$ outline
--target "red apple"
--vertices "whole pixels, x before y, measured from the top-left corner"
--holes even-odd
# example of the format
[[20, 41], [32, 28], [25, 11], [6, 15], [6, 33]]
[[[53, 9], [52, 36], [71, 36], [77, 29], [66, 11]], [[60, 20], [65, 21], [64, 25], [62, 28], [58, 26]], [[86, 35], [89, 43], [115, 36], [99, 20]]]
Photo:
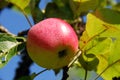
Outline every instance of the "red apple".
[[69, 64], [70, 62], [74, 57], [78, 49], [78, 39], [76, 34], [73, 29], [68, 23], [63, 20], [56, 18], [48, 18], [38, 23], [31, 28], [28, 33], [27, 42], [27, 49], [28, 53], [32, 60], [40, 66], [46, 68], [50, 69], [54, 69], [61, 68]]

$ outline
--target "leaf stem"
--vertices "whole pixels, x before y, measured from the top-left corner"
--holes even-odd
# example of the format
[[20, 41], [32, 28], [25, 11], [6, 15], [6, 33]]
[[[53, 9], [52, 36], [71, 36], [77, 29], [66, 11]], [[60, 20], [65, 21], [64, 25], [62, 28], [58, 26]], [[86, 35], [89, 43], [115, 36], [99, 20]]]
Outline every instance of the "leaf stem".
[[115, 64], [120, 61], [120, 59], [117, 60], [109, 65], [97, 76], [94, 80], [97, 80], [106, 70]]
[[24, 10], [20, 10], [24, 13], [23, 14], [28, 22], [30, 26], [31, 28], [32, 26], [32, 25], [29, 19]]
[[14, 3], [12, 3], [12, 2], [8, 0], [8, 2], [9, 2], [15, 5], [23, 14], [28, 22], [31, 28], [32, 26], [32, 25], [27, 15], [24, 10], [25, 9], [20, 8], [19, 6]]
[[87, 74], [88, 72], [86, 68], [85, 71], [85, 75], [84, 80], [87, 80]]

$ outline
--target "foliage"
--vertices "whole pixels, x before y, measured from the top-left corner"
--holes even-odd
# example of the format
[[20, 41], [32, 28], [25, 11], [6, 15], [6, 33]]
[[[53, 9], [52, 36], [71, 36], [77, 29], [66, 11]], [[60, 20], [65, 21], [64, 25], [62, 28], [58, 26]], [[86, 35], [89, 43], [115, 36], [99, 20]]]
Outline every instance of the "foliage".
[[[112, 80], [113, 78], [120, 77], [120, 50], [119, 51], [120, 43], [120, 11], [120, 3], [115, 2], [117, 3], [116, 4], [111, 0], [60, 0], [53, 0], [47, 4], [46, 8], [43, 10], [39, 9], [39, 4], [41, 0], [17, 0], [19, 1], [13, 0], [0, 0], [0, 9], [1, 11], [10, 4], [11, 4], [15, 7], [21, 12], [22, 12], [28, 21], [31, 27], [32, 26], [27, 16], [30, 15], [32, 16], [34, 23], [36, 23], [44, 19], [44, 18], [55, 17], [63, 19], [69, 22], [73, 27], [78, 35], [79, 39], [79, 47], [81, 51], [82, 52], [80, 56], [78, 56], [76, 61], [69, 67], [68, 73], [69, 77], [68, 76], [67, 80], [96, 80], [101, 77], [105, 80]], [[25, 41], [26, 43], [25, 37], [14, 36], [10, 34], [6, 33], [0, 33], [0, 68], [4, 67], [13, 56], [24, 48], [25, 48]], [[79, 33], [81, 28], [81, 24], [84, 24], [84, 21], [81, 19], [85, 16], [87, 16], [85, 26], [86, 27], [82, 26], [82, 28], [86, 28], [85, 29], [83, 33]], [[33, 76], [37, 76], [37, 74], [33, 74], [30, 76], [24, 76], [18, 80], [30, 79], [35, 77]], [[60, 70], [54, 70], [56, 72]], [[28, 9], [29, 13], [27, 11]]]
[[[116, 76], [120, 76], [119, 70], [120, 64], [119, 66], [120, 58], [120, 57], [117, 56], [120, 55], [119, 51], [117, 47], [119, 47], [119, 42], [120, 36], [119, 38], [120, 30], [119, 32], [120, 28], [119, 30], [120, 22], [119, 23], [120, 15], [118, 12], [108, 9], [101, 8], [99, 9], [98, 9], [94, 12], [93, 13], [89, 13], [87, 16], [86, 29], [83, 34], [80, 40], [80, 45], [81, 49], [85, 55], [87, 54], [91, 54], [91, 53], [95, 55], [99, 60], [99, 64], [97, 65], [97, 69], [94, 71], [96, 72], [102, 76], [105, 80], [110, 80], [114, 77]], [[112, 16], [117, 15], [114, 17]], [[84, 65], [85, 64], [81, 65], [84, 66]], [[90, 24], [93, 23], [95, 24]], [[109, 14], [110, 13], [112, 14]], [[95, 67], [95, 64], [94, 65]]]
[[25, 40], [22, 38], [13, 36], [8, 34], [2, 33], [0, 33], [0, 68], [1, 68], [6, 65], [9, 60], [19, 51], [22, 50], [25, 45], [23, 45], [25, 44], [19, 41], [21, 38], [21, 40]]

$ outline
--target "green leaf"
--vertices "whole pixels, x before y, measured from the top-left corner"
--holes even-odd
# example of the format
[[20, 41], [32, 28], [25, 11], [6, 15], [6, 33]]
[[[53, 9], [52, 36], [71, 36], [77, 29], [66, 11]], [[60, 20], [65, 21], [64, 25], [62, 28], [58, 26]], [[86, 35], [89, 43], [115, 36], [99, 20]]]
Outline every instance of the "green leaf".
[[85, 74], [87, 75], [87, 78], [86, 80], [94, 80], [97, 75], [95, 72], [96, 71], [87, 71], [87, 74], [85, 73], [85, 69], [81, 67], [79, 67], [76, 65], [72, 66], [74, 67], [69, 68], [68, 74], [69, 76], [67, 80], [85, 80]]
[[23, 76], [17, 80], [32, 80], [38, 75], [35, 73], [33, 73], [29, 76]]
[[74, 17], [78, 17], [79, 16], [83, 13], [84, 14], [92, 10], [92, 11], [98, 8], [98, 7], [102, 7], [106, 6], [107, 0], [93, 0], [95, 1], [91, 0], [70, 0], [69, 3], [72, 10], [74, 14]]
[[17, 41], [17, 42], [21, 43], [17, 46], [17, 51], [20, 51], [24, 49], [26, 45], [26, 38], [22, 37], [15, 37]]
[[120, 55], [120, 49], [119, 51], [120, 45], [120, 17], [120, 13], [119, 13], [115, 11], [110, 9], [100, 8], [101, 9], [97, 9], [95, 12], [91, 13], [88, 14], [87, 17], [86, 29], [83, 34], [81, 38], [80, 39], [80, 43], [79, 41], [80, 48], [83, 52], [84, 53], [89, 54], [91, 53], [95, 55], [99, 61], [99, 65], [98, 63], [96, 71], [98, 74], [98, 75], [103, 77], [103, 79], [108, 80], [112, 80], [113, 77], [119, 77], [120, 75], [120, 69], [119, 71], [120, 65], [120, 56], [117, 55]]
[[84, 69], [89, 71], [96, 70], [96, 69], [98, 65], [99, 61], [95, 55], [90, 53], [88, 54], [84, 53], [86, 54], [81, 54], [79, 60], [80, 63]]
[[111, 7], [116, 10], [120, 11], [120, 3], [118, 3], [114, 5]]
[[34, 80], [30, 78], [32, 77], [28, 76], [24, 76], [18, 79], [19, 80]]
[[[120, 13], [118, 11], [106, 8], [100, 8], [96, 10], [93, 14], [101, 20], [101, 22], [104, 21], [104, 22], [112, 25], [119, 24], [120, 24], [119, 20], [120, 16]], [[110, 14], [109, 15], [109, 13], [110, 13]], [[115, 15], [117, 16], [114, 16]], [[119, 28], [119, 27], [118, 26], [118, 28]]]
[[32, 73], [31, 75], [27, 76], [23, 76], [17, 80], [34, 80], [34, 78], [40, 74], [41, 74], [45, 71], [49, 69], [44, 69], [46, 70], [40, 71], [40, 72], [36, 74], [37, 73]]
[[99, 2], [99, 0], [93, 0], [95, 1], [89, 0], [70, 0], [70, 6], [73, 12], [75, 17], [79, 17], [77, 16], [81, 15], [82, 12], [88, 12], [89, 10], [93, 10], [98, 6]]
[[60, 8], [54, 3], [48, 3], [45, 10], [45, 15], [47, 18], [52, 17], [60, 18], [68, 21], [69, 22], [73, 20], [73, 14], [69, 6], [63, 6]]
[[10, 3], [12, 3], [16, 8], [17, 6], [18, 10], [20, 10], [24, 15], [30, 26], [32, 26], [32, 25], [28, 17], [26, 12], [24, 12], [28, 10], [29, 12], [30, 9], [25, 10], [26, 6], [28, 9], [28, 6], [30, 2], [30, 0], [18, 0], [20, 1], [14, 0], [5, 0], [8, 1]]
[[[59, 5], [61, 4], [67, 4], [69, 3], [69, 0], [51, 0], [54, 2]], [[60, 4], [59, 4], [59, 3], [60, 3]]]
[[64, 2], [61, 0], [53, 0], [53, 3], [54, 1], [56, 5], [60, 8], [65, 6]]
[[17, 41], [17, 37], [9, 35], [10, 34], [3, 34], [5, 33], [2, 34], [1, 32], [0, 37], [0, 68], [4, 67], [13, 56], [16, 55], [16, 54], [18, 51], [23, 49], [24, 47], [23, 45], [22, 48], [19, 48], [17, 47], [23, 44], [23, 42], [19, 42]]
[[30, 5], [31, 12], [34, 22], [34, 23], [38, 23], [40, 21], [44, 19], [44, 15], [42, 11], [40, 10], [39, 5], [39, 1], [41, 0], [31, 0]]
[[19, 9], [24, 10], [28, 5], [30, 1], [31, 0], [5, 0], [13, 4], [19, 8]]

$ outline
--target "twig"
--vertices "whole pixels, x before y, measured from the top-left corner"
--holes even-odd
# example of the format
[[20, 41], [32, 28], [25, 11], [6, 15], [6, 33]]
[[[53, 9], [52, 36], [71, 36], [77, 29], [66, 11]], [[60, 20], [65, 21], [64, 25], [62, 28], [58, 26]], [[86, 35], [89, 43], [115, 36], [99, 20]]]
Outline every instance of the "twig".
[[37, 73], [35, 77], [44, 72], [48, 70], [49, 69], [45, 69], [43, 70], [38, 73]]
[[4, 27], [1, 25], [0, 26], [0, 33], [5, 33], [15, 36], [15, 35], [10, 32]]
[[69, 63], [68, 67], [72, 67], [71, 66], [78, 58], [82, 52], [81, 50], [78, 50], [77, 54], [71, 62]]
[[69, 67], [71, 67], [73, 63], [77, 60], [81, 53], [81, 52], [82, 51], [78, 50], [77, 54], [74, 58], [68, 65], [68, 66], [63, 67], [63, 76], [61, 80], [66, 80], [68, 78], [68, 74], [67, 74]]
[[31, 28], [32, 26], [32, 25], [29, 19], [24, 10], [21, 10], [23, 14], [28, 22], [30, 26]]
[[31, 76], [31, 79], [34, 80], [34, 78], [38, 76], [38, 75], [43, 73], [44, 72], [48, 70], [49, 69], [45, 69], [43, 70], [36, 74], [37, 73], [33, 73]]

